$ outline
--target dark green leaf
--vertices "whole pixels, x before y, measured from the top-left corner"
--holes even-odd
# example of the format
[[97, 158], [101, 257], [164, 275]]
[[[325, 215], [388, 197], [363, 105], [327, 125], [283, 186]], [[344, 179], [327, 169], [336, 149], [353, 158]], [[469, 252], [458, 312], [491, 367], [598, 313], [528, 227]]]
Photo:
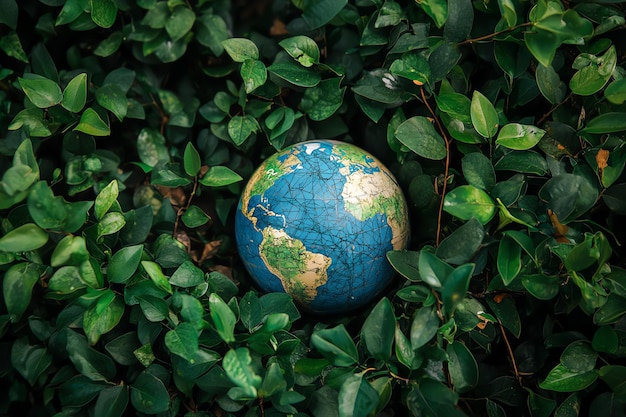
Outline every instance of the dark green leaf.
[[611, 389], [616, 396], [622, 399], [626, 398], [626, 367], [619, 365], [607, 365], [602, 367], [597, 371], [600, 377]]
[[453, 268], [434, 254], [423, 250], [419, 252], [419, 260], [418, 264], [419, 270], [419, 276], [424, 282], [433, 287], [441, 287], [453, 271]]
[[228, 124], [228, 133], [234, 144], [238, 146], [244, 143], [250, 136], [253, 132], [257, 132], [259, 128], [258, 123], [256, 119], [249, 115], [243, 116], [238, 115], [233, 117], [232, 117]]
[[604, 95], [608, 101], [614, 104], [619, 105], [626, 101], [626, 77], [621, 79], [617, 79], [613, 81], [608, 85], [604, 91]]
[[467, 0], [448, 0], [448, 14], [445, 26], [443, 31], [445, 39], [450, 42], [459, 42], [465, 40], [470, 33], [474, 22], [474, 8], [471, 1]]
[[91, 8], [91, 17], [94, 23], [101, 27], [105, 28], [109, 28], [114, 24], [118, 10], [117, 6], [114, 0], [90, 0]]
[[466, 392], [476, 385], [479, 377], [478, 366], [474, 357], [466, 345], [458, 341], [454, 341], [446, 348], [449, 358], [448, 367], [454, 388], [457, 392]]
[[310, 29], [316, 29], [324, 25], [333, 19], [344, 7], [347, 3], [347, 0], [303, 0], [303, 12], [302, 17]]
[[117, 385], [112, 387], [104, 389], [98, 394], [98, 398], [94, 407], [94, 417], [121, 417], [126, 409], [129, 401], [129, 390], [127, 386], [121, 385]]
[[322, 80], [317, 86], [306, 89], [300, 105], [301, 109], [314, 121], [320, 121], [325, 120], [334, 114], [340, 108], [343, 103], [343, 99], [345, 91], [345, 87], [341, 88], [341, 78], [332, 78], [327, 80]]
[[448, 236], [442, 241], [436, 251], [437, 256], [443, 260], [452, 264], [460, 265], [470, 260], [479, 248], [485, 236], [485, 231], [479, 220], [472, 218]]
[[541, 274], [523, 274], [521, 277], [521, 282], [528, 292], [536, 298], [542, 300], [552, 300], [559, 292], [560, 282], [558, 276], [553, 276]]
[[395, 319], [394, 310], [392, 305], [388, 298], [384, 297], [376, 305], [369, 314], [366, 319], [361, 330], [362, 336], [368, 351], [374, 358], [385, 361], [390, 358], [394, 339], [395, 327]]
[[366, 379], [360, 374], [356, 374], [349, 377], [344, 381], [339, 390], [338, 401], [339, 417], [352, 417], [365, 416], [375, 409], [378, 403], [379, 399], [378, 393]]
[[445, 142], [428, 119], [422, 116], [414, 116], [399, 125], [395, 132], [396, 138], [405, 146], [424, 158], [435, 160], [440, 160], [445, 158], [447, 153]]
[[143, 370], [139, 375], [131, 386], [131, 402], [137, 411], [148, 414], [154, 414], [166, 412], [170, 406], [170, 396], [164, 383], [157, 377], [147, 370]]
[[184, 37], [192, 28], [196, 18], [195, 14], [191, 9], [186, 6], [179, 6], [175, 8], [165, 24], [165, 28], [174, 43]]
[[96, 97], [98, 104], [113, 113], [119, 121], [123, 121], [127, 114], [128, 108], [128, 100], [123, 90], [118, 85], [112, 84], [106, 84], [98, 89], [96, 92]]
[[115, 283], [124, 283], [133, 276], [137, 269], [141, 260], [143, 248], [142, 244], [125, 247], [114, 253], [109, 262], [107, 270], [107, 277], [110, 282]]
[[296, 86], [303, 87], [314, 87], [320, 83], [321, 79], [321, 75], [313, 69], [304, 67], [294, 62], [277, 62], [267, 67], [268, 71], [282, 79]]
[[498, 271], [502, 279], [503, 283], [507, 286], [515, 279], [520, 272], [522, 267], [521, 248], [514, 240], [506, 235], [504, 235], [500, 241], [497, 259], [497, 265]]
[[593, 134], [603, 134], [624, 131], [626, 130], [626, 113], [622, 112], [608, 112], [597, 116], [590, 120], [581, 131], [581, 132]]
[[314, 332], [311, 337], [311, 343], [319, 352], [330, 360], [337, 366], [350, 366], [358, 361], [358, 353], [355, 345], [351, 337], [342, 323], [334, 328], [322, 329]]
[[78, 371], [85, 376], [93, 381], [108, 381], [112, 379], [116, 372], [115, 365], [111, 358], [95, 349], [88, 346], [85, 338], [72, 330], [67, 330], [67, 339], [66, 348], [70, 359]]
[[224, 48], [233, 61], [243, 63], [246, 59], [259, 60], [259, 52], [257, 47], [251, 40], [243, 38], [230, 38], [221, 42]]
[[35, 386], [36, 382], [40, 377], [52, 364], [52, 356], [45, 347], [34, 345], [29, 345], [26, 339], [18, 339], [11, 345], [10, 361], [10, 365], [16, 370], [28, 381], [31, 386]]
[[594, 350], [598, 352], [609, 353], [614, 353], [617, 351], [619, 344], [619, 340], [617, 332], [610, 326], [605, 325], [598, 328], [595, 332], [592, 341], [592, 346]]
[[112, 290], [106, 289], [103, 294], [99, 296], [97, 302], [93, 304], [85, 311], [83, 319], [83, 328], [88, 339], [90, 345], [96, 344], [102, 335], [107, 333], [117, 326], [120, 321], [125, 310], [125, 305], [121, 297], [114, 294]]
[[429, 343], [436, 334], [439, 328], [440, 321], [435, 309], [428, 307], [421, 307], [415, 314], [412, 320], [410, 331], [410, 341], [413, 351]]
[[450, 317], [452, 317], [457, 305], [465, 298], [469, 287], [469, 283], [474, 270], [474, 264], [465, 264], [456, 268], [450, 273], [445, 282], [441, 291], [441, 297], [446, 314]]
[[165, 344], [171, 353], [178, 355], [187, 360], [193, 363], [194, 360], [199, 347], [198, 342], [198, 333], [192, 324], [183, 322], [165, 334]]
[[464, 156], [461, 161], [462, 165], [463, 174], [468, 183], [473, 186], [484, 190], [489, 191], [495, 186], [496, 178], [493, 166], [490, 159], [480, 152], [473, 152]]
[[551, 103], [555, 105], [561, 103], [565, 96], [567, 90], [565, 85], [561, 80], [559, 76], [552, 66], [547, 67], [539, 63], [535, 75], [538, 87], [544, 97]]
[[389, 69], [391, 73], [408, 79], [419, 85], [425, 84], [429, 83], [431, 74], [430, 66], [429, 66], [428, 61], [423, 55], [413, 52], [405, 53], [400, 59], [393, 61]]
[[560, 360], [561, 364], [570, 371], [578, 373], [583, 373], [591, 371], [594, 369], [598, 355], [587, 341], [577, 341], [568, 345], [562, 354]]
[[11, 266], [4, 274], [2, 285], [2, 292], [7, 311], [11, 322], [17, 323], [30, 304], [34, 285], [39, 281], [44, 270], [43, 266], [32, 263], [22, 262]]

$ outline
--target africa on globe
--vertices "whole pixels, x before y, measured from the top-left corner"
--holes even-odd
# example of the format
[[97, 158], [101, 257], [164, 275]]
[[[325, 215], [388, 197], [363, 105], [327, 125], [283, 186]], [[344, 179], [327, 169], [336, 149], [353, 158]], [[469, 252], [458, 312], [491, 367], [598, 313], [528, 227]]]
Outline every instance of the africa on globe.
[[386, 167], [369, 153], [351, 144], [327, 140], [315, 140], [295, 144], [269, 157], [256, 170], [243, 190], [236, 215], [235, 227], [238, 250], [247, 270], [260, 289], [267, 292], [288, 292], [302, 308], [311, 312], [327, 314], [345, 313], [372, 302], [394, 278], [394, 271], [386, 257], [387, 251], [405, 249], [409, 236], [407, 205], [397, 181]]

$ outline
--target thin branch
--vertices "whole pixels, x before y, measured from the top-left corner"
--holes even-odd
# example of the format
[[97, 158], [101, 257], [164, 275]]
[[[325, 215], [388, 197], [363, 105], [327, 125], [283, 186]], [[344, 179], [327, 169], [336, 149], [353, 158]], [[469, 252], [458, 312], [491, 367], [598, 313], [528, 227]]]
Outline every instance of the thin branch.
[[520, 24], [510, 28], [472, 39], [468, 39], [458, 43], [457, 45], [460, 46], [473, 43], [490, 40], [495, 37], [499, 35], [514, 31], [521, 28], [531, 26], [535, 23], [531, 22], [526, 22], [521, 24]]
[[448, 178], [450, 165], [450, 141], [441, 122], [426, 98], [423, 86], [420, 90], [422, 100], [427, 107], [439, 130], [445, 142], [446, 152], [444, 174], [444, 179], [442, 187], [441, 196], [438, 212], [436, 236], [436, 246], [439, 246], [442, 224], [443, 207], [445, 195], [446, 195]]
[[513, 368], [515, 376], [519, 383], [522, 384], [522, 379], [517, 367], [512, 348], [510, 344], [507, 336], [506, 331], [501, 321], [498, 318], [498, 321], [503, 337]]

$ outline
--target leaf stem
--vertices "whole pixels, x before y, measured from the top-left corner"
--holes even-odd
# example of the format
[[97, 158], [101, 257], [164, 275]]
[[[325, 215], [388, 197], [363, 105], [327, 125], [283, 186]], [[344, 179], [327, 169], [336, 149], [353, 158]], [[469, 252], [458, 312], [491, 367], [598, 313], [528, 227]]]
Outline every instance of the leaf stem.
[[422, 87], [420, 90], [422, 100], [427, 107], [439, 130], [445, 142], [446, 152], [444, 174], [444, 179], [441, 192], [441, 198], [438, 210], [436, 237], [436, 242], [435, 246], [439, 246], [442, 224], [442, 218], [444, 199], [447, 189], [447, 185], [450, 166], [450, 141], [446, 134], [445, 130], [439, 119], [425, 96], [424, 88]]
[[471, 39], [467, 39], [463, 41], [458, 43], [457, 46], [460, 46], [488, 40], [490, 40], [495, 37], [502, 34], [515, 31], [516, 30], [524, 27], [531, 26], [535, 23], [531, 22], [524, 22], [524, 23], [496, 32], [486, 35]]
[[516, 361], [515, 360], [513, 351], [507, 336], [506, 331], [500, 319], [498, 319], [498, 323], [501, 330], [506, 347], [512, 364], [515, 376], [519, 383], [522, 384], [522, 379], [517, 367]]

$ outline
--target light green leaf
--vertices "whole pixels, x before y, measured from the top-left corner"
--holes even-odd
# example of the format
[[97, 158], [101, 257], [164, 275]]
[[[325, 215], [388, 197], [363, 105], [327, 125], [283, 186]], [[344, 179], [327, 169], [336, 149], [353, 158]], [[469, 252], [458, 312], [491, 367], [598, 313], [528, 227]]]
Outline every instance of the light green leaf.
[[194, 363], [199, 347], [198, 336], [198, 332], [191, 323], [184, 322], [179, 324], [176, 328], [168, 331], [165, 335], [165, 344], [171, 353], [175, 354], [185, 359], [191, 363]]
[[150, 261], [141, 261], [141, 265], [148, 274], [150, 278], [158, 288], [172, 295], [172, 288], [170, 283], [167, 278], [162, 271], [161, 267], [157, 263]]
[[101, 106], [110, 111], [116, 116], [119, 121], [123, 121], [128, 111], [128, 100], [123, 90], [118, 85], [112, 84], [106, 84], [98, 89], [96, 92], [96, 100]]
[[447, 1], [443, 0], [423, 0], [418, 3], [421, 8], [431, 17], [437, 27], [442, 28], [448, 17], [448, 5]]
[[267, 80], [267, 70], [264, 63], [262, 61], [253, 59], [246, 59], [242, 64], [240, 70], [240, 74], [244, 82], [245, 89], [248, 94], [265, 84]]
[[114, 294], [113, 290], [107, 289], [98, 297], [97, 302], [91, 305], [85, 312], [83, 318], [83, 328], [88, 339], [89, 344], [93, 345], [97, 343], [101, 336], [107, 333], [117, 326], [120, 321], [125, 310], [125, 304], [122, 298]]
[[229, 38], [221, 42], [224, 48], [233, 61], [243, 63], [246, 59], [259, 60], [259, 52], [255, 43], [248, 39], [244, 38]]
[[28, 78], [18, 78], [18, 83], [31, 102], [38, 108], [48, 108], [58, 104], [63, 100], [63, 94], [59, 85], [55, 82], [42, 76], [34, 74], [28, 74]]
[[192, 28], [196, 18], [195, 12], [186, 6], [179, 6], [175, 8], [165, 24], [165, 28], [174, 43], [184, 37]]
[[221, 339], [227, 343], [235, 342], [234, 330], [237, 320], [236, 316], [228, 305], [222, 299], [217, 293], [212, 293], [209, 297], [209, 303], [210, 315], [216, 330]]
[[405, 54], [399, 59], [393, 61], [389, 69], [391, 73], [408, 79], [415, 82], [419, 85], [429, 83], [431, 76], [431, 70], [427, 59], [422, 54], [415, 52], [410, 52]]
[[259, 128], [257, 120], [253, 117], [249, 115], [242, 116], [238, 115], [233, 117], [232, 117], [228, 124], [228, 133], [234, 144], [238, 146], [243, 144], [250, 136], [253, 132], [257, 132]]
[[310, 67], [314, 64], [319, 63], [320, 55], [319, 47], [315, 41], [307, 36], [299, 35], [282, 40], [279, 44], [289, 55], [305, 67]]
[[464, 220], [468, 220], [474, 217], [483, 225], [490, 221], [497, 211], [495, 202], [485, 191], [470, 185], [462, 185], [451, 190], [444, 198], [444, 203], [443, 207], [445, 211], [458, 218]]
[[95, 201], [94, 208], [94, 214], [97, 220], [101, 220], [104, 216], [117, 200], [119, 193], [119, 188], [117, 180], [113, 179], [112, 181], [103, 188], [97, 196]]
[[245, 397], [252, 399], [256, 398], [258, 389], [261, 387], [262, 379], [254, 370], [252, 366], [252, 359], [249, 351], [246, 347], [242, 347], [235, 349], [230, 349], [225, 355], [223, 361], [223, 368], [230, 380], [240, 388]]
[[496, 140], [496, 143], [507, 148], [515, 150], [526, 150], [535, 146], [541, 139], [544, 135], [545, 131], [533, 125], [526, 125], [518, 123], [509, 123], [502, 127]]
[[311, 337], [311, 343], [320, 353], [330, 360], [337, 366], [350, 366], [358, 361], [358, 352], [353, 340], [342, 323], [336, 327], [323, 329], [315, 331]]
[[114, 0], [90, 0], [91, 6], [91, 17], [94, 23], [101, 27], [106, 28], [110, 28], [115, 22], [118, 9], [116, 4]]
[[3, 36], [0, 36], [0, 49], [4, 51], [7, 55], [27, 64], [29, 63], [28, 57], [25, 52], [22, 45], [18, 35], [13, 29], [9, 33]]
[[338, 405], [339, 417], [357, 417], [369, 415], [376, 407], [379, 401], [379, 395], [375, 388], [364, 378], [362, 374], [355, 374], [348, 377], [342, 384], [339, 390], [338, 399]]
[[614, 104], [619, 105], [626, 101], [626, 77], [621, 79], [617, 79], [613, 81], [608, 85], [604, 91], [604, 95], [608, 101]]
[[116, 212], [107, 212], [97, 224], [97, 234], [99, 238], [106, 235], [110, 235], [119, 232], [123, 228], [126, 223], [125, 219], [122, 213]]
[[82, 73], [75, 76], [67, 85], [63, 92], [63, 97], [61, 104], [64, 108], [71, 112], [76, 113], [80, 112], [85, 106], [87, 94], [87, 73]]
[[104, 121], [96, 111], [92, 108], [87, 108], [83, 113], [78, 124], [74, 129], [74, 130], [82, 132], [90, 135], [97, 136], [109, 136], [111, 132], [108, 123]]
[[240, 181], [243, 179], [241, 176], [229, 168], [224, 166], [214, 166], [210, 168], [200, 180], [200, 184], [210, 187], [217, 187], [229, 185]]
[[551, 370], [547, 376], [539, 385], [540, 388], [553, 391], [562, 392], [570, 392], [583, 390], [594, 382], [598, 377], [598, 373], [591, 371], [581, 373], [568, 370], [564, 365], [560, 364]]
[[302, 17], [309, 29], [316, 29], [331, 21], [344, 7], [349, 2], [346, 0], [303, 0]]
[[5, 272], [2, 284], [2, 293], [10, 321], [14, 323], [18, 322], [29, 306], [32, 296], [32, 291], [34, 286], [40, 279], [45, 270], [45, 266], [33, 263], [22, 262], [13, 265]]
[[481, 93], [477, 90], [475, 90], [472, 97], [470, 111], [470, 115], [472, 123], [476, 131], [483, 137], [490, 138], [494, 136], [497, 132], [499, 124], [497, 111], [491, 102]]
[[183, 163], [185, 171], [189, 176], [196, 176], [199, 172], [201, 168], [202, 161], [200, 156], [197, 150], [191, 142], [188, 142], [185, 148], [183, 158]]
[[574, 74], [571, 79], [569, 84], [571, 91], [575, 94], [583, 96], [589, 96], [599, 91], [604, 87], [611, 77], [616, 67], [617, 61], [617, 50], [613, 44], [604, 55], [586, 61], [587, 65]]
[[0, 252], [24, 252], [39, 249], [47, 243], [49, 237], [47, 233], [34, 223], [27, 223], [10, 231], [0, 238]]
[[308, 115], [311, 120], [318, 121], [325, 120], [331, 116], [340, 108], [343, 103], [343, 99], [346, 88], [341, 86], [341, 78], [330, 78], [332, 79], [322, 80], [317, 86], [306, 89], [300, 104], [300, 108]]

